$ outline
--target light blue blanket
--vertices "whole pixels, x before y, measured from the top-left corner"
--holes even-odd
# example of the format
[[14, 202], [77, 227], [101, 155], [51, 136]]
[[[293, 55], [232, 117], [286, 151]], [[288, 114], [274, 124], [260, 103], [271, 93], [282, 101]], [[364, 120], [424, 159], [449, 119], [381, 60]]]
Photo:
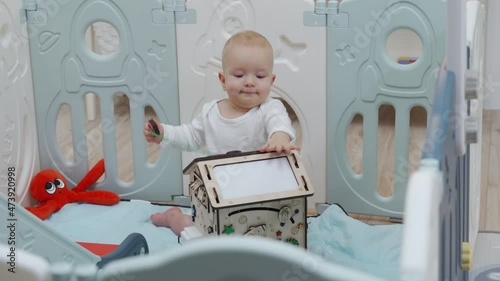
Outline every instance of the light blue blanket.
[[[111, 244], [119, 245], [129, 234], [136, 232], [145, 236], [151, 254], [179, 247], [177, 236], [170, 229], [163, 227], [156, 227], [150, 220], [150, 215], [158, 212], [162, 212], [171, 207], [152, 204], [145, 202], [132, 201], [130, 202], [121, 202], [111, 207], [99, 205], [74, 203], [65, 205], [61, 210], [53, 214], [46, 222], [52, 227], [70, 239], [76, 242], [85, 242]], [[180, 208], [184, 213], [190, 214], [190, 209], [186, 208]]]
[[308, 250], [338, 264], [343, 265], [376, 275], [387, 280], [398, 280], [399, 266], [399, 260], [401, 248], [402, 234], [402, 224], [384, 225], [370, 225], [347, 216], [341, 208], [336, 205], [331, 205], [318, 217], [309, 219], [308, 234]]
[[[380, 276], [388, 280], [397, 280], [400, 251], [402, 225], [369, 225], [347, 216], [340, 207], [333, 205], [317, 218], [309, 218], [308, 235], [308, 250], [333, 262]], [[172, 250], [181, 247], [175, 234], [169, 228], [153, 226], [148, 216], [157, 212], [162, 212], [170, 207], [162, 206], [141, 202], [121, 202], [113, 207], [97, 205], [72, 203], [65, 206], [45, 221], [61, 233], [74, 241], [113, 244], [120, 244], [130, 233], [137, 232], [143, 234], [148, 242], [150, 254]], [[180, 209], [186, 214], [190, 214], [190, 208]]]

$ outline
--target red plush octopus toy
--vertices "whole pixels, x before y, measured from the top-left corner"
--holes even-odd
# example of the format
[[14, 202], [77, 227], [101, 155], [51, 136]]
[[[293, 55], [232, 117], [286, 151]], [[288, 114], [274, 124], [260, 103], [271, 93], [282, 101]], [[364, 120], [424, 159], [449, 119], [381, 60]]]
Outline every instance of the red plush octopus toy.
[[96, 183], [99, 178], [103, 175], [105, 170], [104, 165], [104, 161], [102, 158], [73, 189], [68, 189], [66, 179], [57, 171], [50, 169], [43, 170], [36, 174], [30, 184], [29, 190], [32, 197], [41, 204], [33, 207], [27, 207], [25, 208], [43, 221], [53, 213], [59, 211], [65, 204], [79, 202], [106, 205], [112, 205], [117, 204], [120, 200], [120, 196], [110, 191], [99, 190], [85, 191], [91, 186]]

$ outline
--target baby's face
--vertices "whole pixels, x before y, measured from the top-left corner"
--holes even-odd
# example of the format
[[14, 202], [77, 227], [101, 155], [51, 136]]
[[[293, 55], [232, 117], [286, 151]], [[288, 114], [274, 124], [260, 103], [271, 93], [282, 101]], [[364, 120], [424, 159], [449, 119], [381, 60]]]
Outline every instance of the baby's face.
[[224, 70], [220, 77], [221, 83], [228, 95], [229, 101], [234, 105], [243, 109], [250, 109], [261, 104], [268, 98], [275, 76], [272, 72], [273, 68], [273, 58], [271, 50], [257, 46], [249, 46], [235, 45], [230, 47], [226, 54]]

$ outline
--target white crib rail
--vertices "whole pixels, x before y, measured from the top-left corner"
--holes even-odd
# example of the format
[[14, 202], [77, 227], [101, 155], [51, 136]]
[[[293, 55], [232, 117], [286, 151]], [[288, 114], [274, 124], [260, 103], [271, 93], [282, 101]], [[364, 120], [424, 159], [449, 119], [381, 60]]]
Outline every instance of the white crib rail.
[[403, 231], [403, 238], [401, 250], [400, 281], [431, 281], [438, 280], [439, 272], [438, 268], [439, 262], [439, 210], [441, 199], [443, 195], [442, 173], [439, 169], [439, 161], [435, 159], [423, 159], [420, 168], [410, 177], [409, 182], [405, 205], [405, 211]]
[[[383, 281], [366, 273], [331, 263], [318, 256], [309, 253], [303, 249], [268, 239], [243, 237], [221, 237], [198, 240], [187, 244], [177, 251], [146, 256], [126, 258], [110, 263], [98, 272], [97, 267], [89, 264], [85, 264], [74, 267], [64, 263], [56, 263], [49, 266], [47, 262], [42, 259], [24, 252], [22, 254], [31, 258], [19, 260], [17, 273], [12, 275], [14, 279], [8, 279], [7, 270], [0, 272], [1, 280], [45, 281], [54, 280], [97, 280], [101, 281], [122, 280], [173, 280], [180, 281], [203, 280], [207, 281], [234, 280], [259, 281], [270, 280], [306, 280], [329, 281]], [[5, 257], [3, 248], [0, 248], [2, 265], [0, 269], [7, 264], [3, 261]]]

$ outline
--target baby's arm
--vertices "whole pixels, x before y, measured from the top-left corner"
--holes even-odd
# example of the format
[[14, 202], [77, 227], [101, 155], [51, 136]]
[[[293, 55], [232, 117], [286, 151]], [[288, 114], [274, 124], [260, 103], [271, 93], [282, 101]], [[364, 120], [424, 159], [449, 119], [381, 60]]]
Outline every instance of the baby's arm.
[[279, 153], [284, 152], [288, 154], [293, 150], [300, 150], [300, 147], [294, 144], [295, 136], [295, 131], [292, 126], [291, 121], [285, 108], [281, 101], [274, 99], [270, 99], [261, 106], [265, 113], [266, 123], [266, 131], [271, 134], [266, 143], [260, 150], [262, 152], [268, 152], [275, 151]]
[[[157, 119], [153, 119], [146, 123], [144, 126], [143, 132], [146, 138], [147, 142], [156, 143], [164, 147], [172, 145], [184, 150], [191, 151], [199, 149], [204, 141], [203, 135], [204, 129], [204, 114], [200, 113], [191, 123], [174, 126], [160, 123]], [[149, 123], [153, 121], [153, 125]]]
[[281, 131], [277, 131], [272, 134], [268, 141], [260, 150], [262, 152], [268, 152], [275, 151], [278, 153], [284, 152], [288, 154], [290, 154], [292, 150], [300, 150], [300, 147], [293, 144], [290, 137], [287, 133]]

